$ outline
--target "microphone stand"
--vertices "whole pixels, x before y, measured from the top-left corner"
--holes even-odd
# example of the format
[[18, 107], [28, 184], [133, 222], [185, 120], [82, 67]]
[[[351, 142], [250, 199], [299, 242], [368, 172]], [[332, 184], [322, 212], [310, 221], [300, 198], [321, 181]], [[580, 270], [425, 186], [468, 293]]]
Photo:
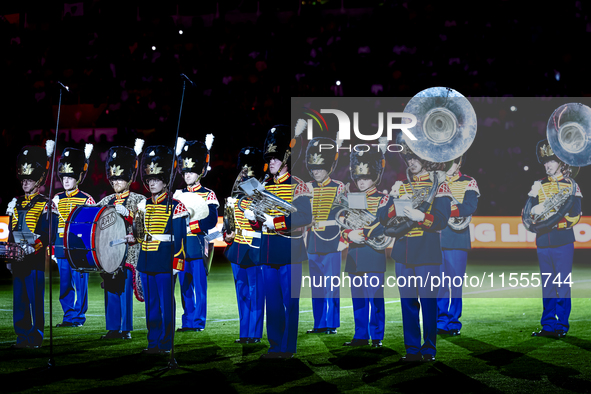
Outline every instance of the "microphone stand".
[[187, 81], [194, 87], [194, 83], [184, 74], [180, 74], [183, 81], [181, 100], [178, 120], [172, 158], [171, 170], [169, 178], [169, 188], [168, 192], [166, 214], [170, 214], [170, 224], [171, 246], [170, 262], [171, 286], [171, 309], [173, 317], [172, 318], [172, 343], [169, 361], [167, 367], [159, 370], [163, 373], [169, 370], [173, 370], [179, 368], [178, 364], [174, 357], [174, 340], [176, 324], [176, 311], [174, 297], [174, 273], [173, 269], [174, 263], [174, 244], [174, 229], [173, 222], [174, 212], [169, 212], [172, 207], [172, 190], [176, 168], [175, 164], [177, 159], [176, 152], [182, 111], [184, 100], [185, 90]]
[[61, 107], [62, 95], [64, 89], [69, 92], [69, 88], [58, 81], [59, 86], [60, 84], [59, 93], [57, 121], [55, 133], [54, 146], [52, 159], [48, 207], [47, 218], [49, 225], [49, 235], [47, 255], [49, 275], [49, 303], [50, 351], [48, 363], [48, 369], [51, 369], [55, 367], [55, 362], [53, 354], [53, 327], [52, 310], [53, 300], [52, 291], [53, 283], [52, 266], [51, 261], [53, 236], [53, 219], [52, 215], [53, 201], [53, 191], [55, 171], [56, 157], [58, 138]]

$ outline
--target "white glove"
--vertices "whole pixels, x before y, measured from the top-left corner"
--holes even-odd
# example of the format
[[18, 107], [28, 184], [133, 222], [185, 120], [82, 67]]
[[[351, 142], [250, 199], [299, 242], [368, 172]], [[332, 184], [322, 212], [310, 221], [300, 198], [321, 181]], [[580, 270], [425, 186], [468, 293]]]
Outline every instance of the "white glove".
[[122, 216], [124, 217], [128, 217], [130, 213], [130, 212], [127, 208], [120, 204], [116, 204], [115, 207], [116, 211]]
[[182, 271], [175, 269], [173, 269], [173, 275], [176, 275], [180, 272]]
[[6, 214], [10, 216], [13, 216], [14, 212], [14, 208], [16, 207], [17, 199], [15, 198], [13, 198], [7, 207]]
[[247, 210], [244, 210], [244, 216], [246, 219], [251, 221], [255, 221], [256, 219], [255, 215], [253, 211], [249, 209], [245, 209]]
[[353, 230], [348, 234], [348, 238], [351, 242], [359, 244], [365, 242], [365, 238], [362, 232], [362, 230]]
[[57, 206], [58, 208], [59, 200], [60, 200], [58, 196], [59, 195], [55, 195], [53, 199], [52, 200], [52, 201], [56, 208]]
[[538, 194], [539, 191], [541, 187], [541, 182], [539, 181], [535, 181], [529, 193], [528, 192], [528, 196], [533, 197], [535, 198]]
[[401, 181], [396, 181], [394, 185], [393, 185], [389, 194], [394, 198], [399, 198], [399, 196], [400, 186], [404, 183]]
[[348, 247], [347, 243], [343, 242], [339, 242], [337, 249], [338, 252], [340, 252], [347, 248]]
[[417, 209], [409, 208], [408, 207], [404, 209], [404, 215], [414, 222], [419, 222], [423, 221], [425, 217], [424, 213]]
[[264, 215], [266, 219], [263, 225], [269, 229], [275, 229], [275, 225], [273, 219], [275, 219], [271, 216], [267, 214], [264, 214]]
[[58, 263], [57, 259], [55, 255], [52, 255], [51, 258], [56, 264]]
[[543, 204], [539, 204], [535, 206], [531, 209], [531, 214], [535, 215], [539, 215], [540, 214], [544, 211], [544, 207]]
[[23, 249], [25, 253], [25, 255], [29, 255], [35, 253], [35, 248], [29, 245], [27, 245], [23, 247]]
[[8, 270], [12, 273], [12, 263], [7, 263], [6, 266]]
[[412, 196], [410, 196], [412, 195], [407, 193], [403, 195], [398, 199], [404, 200], [408, 200], [411, 199]]

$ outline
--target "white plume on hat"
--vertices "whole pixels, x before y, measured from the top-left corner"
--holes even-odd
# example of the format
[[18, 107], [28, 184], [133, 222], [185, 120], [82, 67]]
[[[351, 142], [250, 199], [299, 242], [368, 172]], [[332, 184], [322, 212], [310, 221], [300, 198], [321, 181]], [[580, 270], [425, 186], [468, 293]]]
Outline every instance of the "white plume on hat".
[[45, 145], [47, 158], [48, 157], [51, 157], [53, 154], [55, 143], [53, 140], [47, 140]]
[[141, 154], [144, 144], [145, 141], [142, 139], [137, 138], [135, 141], [134, 150], [137, 156], [138, 156]]
[[338, 147], [339, 149], [342, 145], [343, 141], [344, 140], [340, 139], [340, 132], [337, 132], [336, 139], [337, 149], [337, 153], [338, 151]]
[[381, 150], [384, 155], [385, 153], [388, 145], [388, 141], [387, 137], [379, 137], [378, 141], [380, 150]]
[[214, 140], [214, 135], [212, 134], [207, 134], [206, 137], [205, 142], [206, 148], [209, 150], [207, 151], [211, 150], [212, 145]]
[[88, 159], [89, 159], [93, 150], [93, 144], [86, 144], [84, 150], [85, 158]]
[[307, 127], [307, 122], [303, 119], [298, 119], [298, 120], [295, 127], [295, 137], [296, 137], [300, 136]]
[[177, 143], [176, 150], [175, 152], [177, 156], [181, 154], [182, 150], [185, 145], [186, 141], [184, 138], [180, 137], [177, 138]]

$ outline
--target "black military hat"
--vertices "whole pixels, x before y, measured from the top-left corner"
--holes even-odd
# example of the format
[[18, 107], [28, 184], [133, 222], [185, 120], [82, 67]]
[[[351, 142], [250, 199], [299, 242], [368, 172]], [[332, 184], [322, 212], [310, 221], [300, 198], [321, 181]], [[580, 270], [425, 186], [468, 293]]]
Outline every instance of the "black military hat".
[[550, 160], [554, 160], [562, 164], [562, 161], [556, 156], [547, 139], [545, 139], [538, 142], [536, 147], [536, 151], [537, 159], [540, 164], [543, 164]]
[[265, 162], [263, 158], [263, 153], [260, 149], [252, 147], [245, 147], [240, 150], [237, 166], [239, 170], [244, 172], [243, 179], [254, 177], [256, 179], [262, 179], [264, 175], [265, 169]]
[[105, 164], [106, 173], [108, 180], [122, 179], [128, 182], [134, 182], [137, 173], [138, 163], [138, 157], [141, 153], [144, 142], [142, 139], [136, 139], [135, 145], [133, 149], [125, 146], [116, 146], [109, 149]]
[[354, 181], [361, 179], [370, 179], [374, 181], [376, 185], [379, 184], [385, 167], [385, 160], [384, 151], [381, 149], [371, 149], [371, 150], [364, 152], [353, 151], [350, 156], [350, 170], [351, 176]]
[[58, 175], [61, 179], [65, 176], [71, 177], [77, 180], [77, 183], [82, 183], [84, 180], [88, 170], [89, 164], [89, 159], [93, 149], [93, 144], [86, 144], [84, 151], [74, 148], [65, 148], [59, 160], [58, 167]]
[[305, 120], [299, 119], [295, 125], [293, 135], [290, 127], [286, 125], [276, 125], [269, 130], [268, 130], [263, 149], [264, 159], [268, 163], [273, 157], [283, 162], [287, 153], [290, 161], [294, 162], [298, 159], [302, 149], [302, 145], [300, 136], [306, 128], [307, 124]]
[[54, 141], [48, 140], [46, 143], [46, 148], [44, 149], [38, 146], [26, 146], [22, 149], [17, 158], [17, 178], [21, 181], [26, 179], [30, 179], [38, 182], [39, 186], [45, 183], [50, 164], [50, 159], [53, 153], [54, 145]]
[[310, 173], [314, 170], [324, 169], [330, 175], [336, 166], [338, 159], [337, 143], [332, 139], [325, 137], [317, 137], [309, 141], [306, 151], [306, 166]]
[[186, 141], [182, 138], [179, 138], [177, 145], [177, 154], [179, 161], [179, 169], [181, 173], [192, 172], [200, 175], [199, 180], [206, 175], [209, 169], [210, 159], [210, 151], [214, 138], [213, 134], [207, 134], [205, 143], [196, 140]]
[[169, 147], [161, 145], [157, 145], [155, 146], [151, 146], [145, 149], [141, 162], [141, 175], [142, 181], [146, 184], [149, 179], [155, 178], [161, 180], [168, 186], [170, 182], [171, 166], [177, 167], [177, 162], [176, 158], [173, 165], [173, 149]]

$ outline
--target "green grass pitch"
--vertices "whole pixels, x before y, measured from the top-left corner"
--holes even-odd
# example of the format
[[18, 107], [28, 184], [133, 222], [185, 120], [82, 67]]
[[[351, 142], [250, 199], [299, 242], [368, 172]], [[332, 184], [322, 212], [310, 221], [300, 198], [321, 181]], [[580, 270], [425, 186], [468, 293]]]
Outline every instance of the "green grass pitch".
[[[144, 305], [134, 300], [134, 328], [132, 341], [98, 339], [105, 333], [104, 301], [99, 274], [90, 274], [88, 320], [82, 328], [53, 328], [55, 368], [48, 370], [49, 348], [49, 298], [46, 286], [46, 325], [44, 345], [41, 349], [8, 349], [16, 338], [12, 325], [12, 285], [9, 279], [0, 283], [0, 369], [3, 379], [1, 385], [3, 393], [26, 392], [88, 392], [97, 393], [148, 390], [176, 390], [225, 392], [400, 392], [405, 393], [438, 392], [472, 393], [529, 392], [542, 393], [591, 392], [591, 298], [586, 286], [591, 282], [591, 269], [577, 259], [572, 277], [581, 287], [580, 296], [572, 299], [571, 328], [565, 339], [531, 338], [531, 332], [540, 328], [539, 321], [542, 309], [541, 290], [533, 288], [511, 289], [495, 289], [484, 286], [478, 289], [465, 289], [462, 334], [457, 337], [438, 337], [436, 363], [405, 365], [398, 362], [405, 353], [399, 300], [395, 296], [386, 299], [386, 328], [383, 348], [346, 348], [341, 345], [353, 338], [354, 326], [351, 299], [343, 296], [341, 303], [341, 324], [336, 335], [305, 334], [313, 325], [311, 299], [300, 299], [298, 353], [293, 360], [258, 360], [268, 349], [265, 332], [262, 344], [239, 345], [234, 343], [239, 333], [237, 306], [231, 267], [218, 250], [209, 279], [206, 331], [177, 333], [175, 337], [175, 356], [179, 369], [161, 370], [167, 366], [169, 357], [162, 355], [141, 355], [140, 351], [147, 346]], [[481, 276], [483, 272], [538, 272], [535, 260], [518, 263], [511, 261], [477, 261], [470, 256], [468, 274]], [[54, 275], [53, 300], [53, 324], [61, 321], [58, 277]], [[177, 313], [175, 326], [180, 327], [181, 307], [178, 286], [176, 286]], [[302, 271], [307, 275], [307, 264]]]

